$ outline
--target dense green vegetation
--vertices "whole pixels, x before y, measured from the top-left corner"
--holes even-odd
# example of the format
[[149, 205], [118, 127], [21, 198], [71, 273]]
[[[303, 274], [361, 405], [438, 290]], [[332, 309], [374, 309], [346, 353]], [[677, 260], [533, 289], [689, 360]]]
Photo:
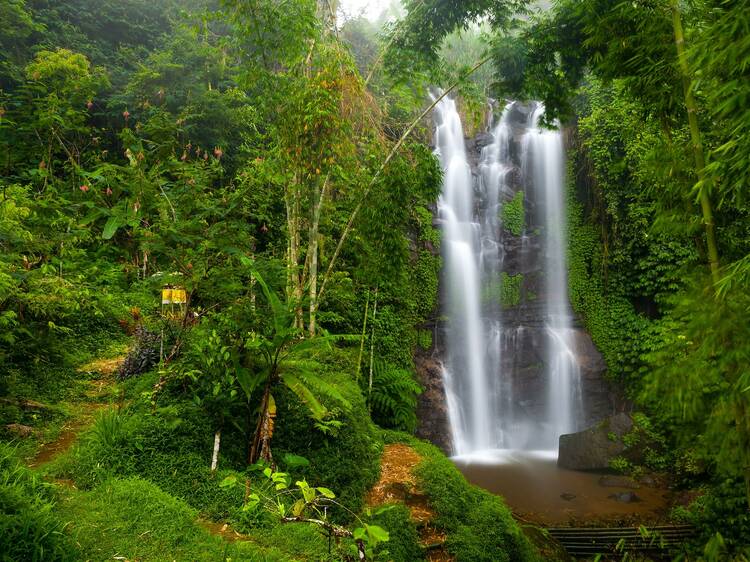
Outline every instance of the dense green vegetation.
[[[434, 347], [425, 323], [436, 314], [441, 239], [432, 219], [442, 175], [429, 147], [428, 85], [456, 86], [468, 132], [482, 128], [487, 96], [543, 100], [549, 126], [564, 126], [569, 152], [568, 220], [570, 301], [605, 358], [609, 374], [639, 409], [629, 446], [648, 444], [642, 467], [620, 458], [614, 469], [669, 472], [676, 487], [694, 492], [693, 501], [672, 516], [697, 525], [696, 555], [715, 560], [750, 557], [750, 322], [750, 212], [746, 196], [750, 165], [749, 10], [738, 0], [556, 0], [550, 9], [531, 14], [524, 0], [405, 0], [403, 20], [376, 25], [361, 19], [335, 24], [335, 1], [236, 0], [0, 0], [0, 432], [0, 557], [6, 560], [152, 559], [259, 560], [424, 559], [417, 528], [403, 505], [372, 513], [364, 498], [378, 479], [384, 443], [406, 443], [424, 457], [416, 472], [451, 556], [460, 561], [537, 559], [502, 500], [468, 484], [441, 452], [407, 435], [416, 429], [419, 386], [413, 354]], [[523, 277], [504, 274], [487, 298], [507, 308], [520, 304]], [[75, 445], [32, 469], [40, 444], [64, 437], [66, 423], [81, 431]], [[522, 192], [502, 206], [501, 226], [516, 237], [526, 229]], [[85, 364], [125, 353], [129, 355], [115, 377]], [[184, 290], [184, 303], [161, 304], [163, 287]], [[227, 540], [236, 530], [249, 540]]]
[[[124, 2], [1, 0], [0, 45], [0, 424], [15, 448], [3, 447], [1, 555], [8, 560], [105, 559], [123, 555], [130, 559], [339, 560], [360, 556], [414, 560], [425, 556], [413, 526], [398, 509], [372, 514], [364, 504], [365, 495], [378, 479], [383, 440], [379, 427], [414, 431], [418, 393], [413, 358], [417, 346], [432, 347], [430, 333], [421, 327], [436, 310], [440, 257], [432, 210], [440, 188], [440, 172], [427, 144], [428, 121], [419, 120], [432, 78], [427, 72], [405, 80], [371, 60], [373, 76], [360, 74], [365, 46], [382, 52], [382, 39], [372, 32], [353, 42], [356, 20], [339, 37], [326, 2], [128, 0]], [[448, 536], [498, 557], [526, 545], [509, 518], [506, 535], [492, 536], [491, 543], [446, 521]], [[68, 439], [62, 424], [72, 424], [79, 436], [74, 446], [40, 458], [41, 467], [30, 471], [39, 443]], [[114, 374], [85, 363], [125, 353], [128, 357]], [[481, 121], [483, 102], [474, 88], [473, 113]], [[442, 478], [464, 480], [447, 464]], [[459, 76], [462, 63], [455, 62], [445, 75]], [[224, 540], [236, 532], [247, 535], [242, 542]]]

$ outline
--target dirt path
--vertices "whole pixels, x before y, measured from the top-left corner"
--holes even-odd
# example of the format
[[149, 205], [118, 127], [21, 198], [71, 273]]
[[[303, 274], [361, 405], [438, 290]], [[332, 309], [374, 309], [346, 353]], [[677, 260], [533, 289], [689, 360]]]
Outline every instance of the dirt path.
[[93, 373], [100, 374], [99, 378], [87, 381], [89, 385], [84, 394], [85, 400], [77, 404], [78, 410], [77, 415], [64, 423], [55, 439], [42, 445], [28, 465], [32, 468], [37, 468], [50, 462], [69, 449], [75, 442], [81, 432], [92, 424], [98, 411], [110, 404], [106, 400], [109, 389], [115, 384], [115, 374], [119, 366], [124, 361], [124, 356], [112, 358], [95, 360], [77, 369], [82, 373]]
[[409, 446], [401, 444], [385, 445], [381, 462], [381, 475], [379, 480], [367, 495], [366, 503], [371, 506], [377, 506], [389, 503], [402, 503], [409, 509], [412, 520], [415, 524], [420, 538], [420, 542], [426, 551], [426, 559], [430, 562], [450, 562], [454, 559], [447, 552], [444, 545], [446, 538], [434, 525], [435, 514], [429, 504], [429, 498], [419, 489], [413, 470], [423, 458]]

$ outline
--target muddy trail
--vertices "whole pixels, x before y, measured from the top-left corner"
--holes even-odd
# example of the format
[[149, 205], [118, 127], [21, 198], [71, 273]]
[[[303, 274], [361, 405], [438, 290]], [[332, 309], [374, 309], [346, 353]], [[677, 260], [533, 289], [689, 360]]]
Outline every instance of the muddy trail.
[[409, 510], [412, 520], [416, 525], [422, 547], [425, 549], [427, 562], [445, 562], [454, 560], [445, 547], [446, 536], [437, 529], [434, 524], [435, 514], [429, 503], [429, 499], [419, 488], [413, 471], [423, 458], [409, 446], [401, 444], [385, 445], [382, 458], [380, 479], [367, 495], [366, 502], [371, 508], [391, 503], [403, 503]]
[[37, 468], [42, 467], [70, 449], [77, 440], [80, 434], [94, 422], [97, 412], [110, 405], [111, 391], [116, 382], [116, 372], [124, 360], [124, 355], [112, 358], [95, 360], [80, 367], [78, 371], [83, 374], [95, 375], [97, 377], [86, 381], [87, 385], [80, 402], [76, 404], [76, 415], [65, 421], [56, 437], [50, 441], [42, 444], [27, 465], [31, 468]]

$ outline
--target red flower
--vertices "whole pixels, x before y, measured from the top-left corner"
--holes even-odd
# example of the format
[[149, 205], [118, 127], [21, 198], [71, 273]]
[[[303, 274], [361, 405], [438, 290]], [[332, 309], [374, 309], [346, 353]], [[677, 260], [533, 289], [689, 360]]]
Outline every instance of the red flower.
[[107, 196], [111, 196], [112, 195], [112, 191], [110, 187], [107, 187], [106, 191], [105, 192]]
[[213, 152], [215, 157], [218, 159], [219, 159], [222, 157], [223, 153], [222, 149], [219, 147], [215, 147]]
[[88, 192], [90, 188], [89, 187], [88, 185], [84, 184], [85, 185], [81, 185], [79, 189], [83, 192]]
[[90, 110], [93, 108], [93, 102], [89, 100], [86, 105], [87, 109]]
[[131, 114], [127, 111], [129, 110], [124, 110], [122, 114], [126, 121], [127, 121], [130, 115]]

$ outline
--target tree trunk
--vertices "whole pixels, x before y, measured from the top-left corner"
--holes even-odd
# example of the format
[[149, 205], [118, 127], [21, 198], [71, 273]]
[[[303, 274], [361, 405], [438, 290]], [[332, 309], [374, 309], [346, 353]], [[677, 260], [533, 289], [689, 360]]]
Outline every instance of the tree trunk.
[[310, 258], [309, 281], [309, 296], [310, 300], [309, 309], [309, 319], [308, 328], [310, 336], [314, 337], [316, 333], [316, 321], [318, 302], [317, 284], [318, 278], [318, 238], [321, 210], [326, 194], [329, 178], [328, 174], [324, 181], [323, 185], [315, 203], [309, 237], [310, 235], [308, 254]]
[[260, 410], [253, 435], [248, 457], [248, 464], [253, 464], [262, 458], [270, 464], [272, 463], [272, 459], [270, 447], [270, 441], [273, 430], [273, 420], [270, 412], [270, 408], [272, 399], [270, 391], [271, 391], [273, 376], [271, 376], [265, 386], [261, 403]]
[[211, 472], [213, 473], [217, 470], [219, 453], [221, 437], [221, 427], [215, 433], [214, 438], [214, 442], [212, 458], [211, 465]]
[[712, 207], [708, 190], [714, 179], [706, 177], [705, 168], [705, 158], [697, 115], [698, 107], [692, 91], [692, 81], [685, 46], [684, 34], [679, 5], [679, 0], [670, 0], [673, 19], [673, 26], [678, 59], [682, 80], [691, 138], [692, 147], [696, 170], [699, 182], [699, 197], [706, 236], [706, 242], [709, 265], [713, 282], [716, 287], [720, 279], [719, 259]]
[[361, 374], [361, 365], [363, 356], [365, 340], [367, 325], [369, 306], [370, 293], [368, 288], [368, 291], [366, 301], [366, 305], [363, 323], [358, 360], [357, 365], [356, 378], [358, 382]]
[[298, 180], [295, 174], [291, 185], [286, 189], [285, 201], [289, 242], [288, 243], [287, 272], [287, 295], [295, 308], [295, 328], [301, 328], [302, 320], [302, 312], [301, 303], [302, 291], [299, 267], [299, 257], [300, 237], [299, 233], [300, 219], [299, 215], [300, 209], [300, 196]]
[[374, 301], [373, 316], [373, 320], [371, 334], [370, 350], [369, 373], [368, 396], [368, 408], [371, 412], [371, 396], [373, 384], [374, 361], [375, 333], [376, 323], [375, 325], [377, 311], [378, 299], [378, 289], [376, 286]]
[[297, 329], [304, 330], [303, 308], [302, 304], [303, 296], [303, 282], [299, 266], [299, 254], [301, 246], [301, 189], [298, 183], [294, 191], [294, 201], [295, 209], [294, 213], [295, 227], [295, 243], [296, 253], [293, 272], [295, 285], [294, 286], [295, 321]]
[[490, 60], [491, 57], [486, 57], [471, 68], [456, 82], [447, 89], [410, 124], [389, 153], [370, 181], [360, 197], [360, 200], [351, 213], [326, 270], [318, 295], [319, 300], [324, 293], [325, 289], [333, 271], [336, 262], [344, 243], [352, 229], [355, 221], [369, 193], [379, 178], [382, 173], [421, 120], [428, 115], [431, 110], [445, 97], [457, 87], [463, 80], [472, 74], [483, 65]]

